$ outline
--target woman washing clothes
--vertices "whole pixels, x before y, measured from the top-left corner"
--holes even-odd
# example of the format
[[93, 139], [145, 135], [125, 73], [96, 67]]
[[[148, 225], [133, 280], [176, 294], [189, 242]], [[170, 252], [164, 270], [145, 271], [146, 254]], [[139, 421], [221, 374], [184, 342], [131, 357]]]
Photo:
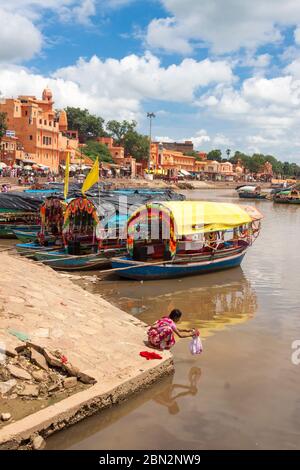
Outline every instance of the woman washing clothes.
[[173, 309], [169, 315], [162, 318], [158, 320], [149, 328], [148, 333], [148, 341], [150, 346], [159, 350], [170, 349], [175, 343], [175, 338], [174, 333], [181, 338], [192, 337], [198, 334], [198, 331], [195, 329], [179, 329], [176, 325], [180, 320], [182, 316], [182, 312], [177, 309]]

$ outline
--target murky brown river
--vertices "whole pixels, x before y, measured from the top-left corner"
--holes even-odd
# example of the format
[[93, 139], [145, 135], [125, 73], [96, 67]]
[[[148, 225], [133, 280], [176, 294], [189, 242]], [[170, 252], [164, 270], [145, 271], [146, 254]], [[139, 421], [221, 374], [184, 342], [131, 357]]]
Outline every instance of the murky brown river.
[[[200, 328], [204, 344], [204, 353], [199, 357], [192, 357], [189, 351], [189, 339], [179, 340], [173, 350], [176, 370], [175, 375], [119, 406], [92, 417], [73, 427], [51, 437], [48, 442], [48, 449], [274, 449], [278, 448], [293, 449], [300, 447], [300, 366], [292, 365], [292, 341], [300, 338], [300, 207], [274, 204], [267, 201], [253, 201], [265, 215], [261, 235], [246, 255], [241, 268], [184, 279], [143, 282], [121, 280], [112, 276], [104, 278], [96, 284], [89, 284], [89, 289], [102, 295], [111, 302], [149, 324], [175, 307], [185, 312], [182, 326]], [[239, 202], [231, 190], [205, 191], [188, 192], [189, 198]]]

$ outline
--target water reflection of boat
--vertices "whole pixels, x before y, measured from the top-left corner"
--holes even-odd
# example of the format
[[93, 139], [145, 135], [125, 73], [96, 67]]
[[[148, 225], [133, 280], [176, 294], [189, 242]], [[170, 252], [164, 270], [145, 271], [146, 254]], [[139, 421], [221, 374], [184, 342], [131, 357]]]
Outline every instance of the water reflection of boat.
[[[257, 302], [256, 295], [241, 268], [221, 273], [213, 273], [209, 276], [201, 277], [201, 285], [198, 277], [184, 278], [177, 280], [150, 281], [149, 283], [138, 284], [127, 281], [118, 282], [114, 280], [101, 282], [101, 292], [104, 297], [129, 313], [137, 315], [143, 321], [150, 325], [160, 317], [167, 314], [174, 308], [179, 308], [185, 314], [181, 325], [188, 328], [194, 326], [200, 328], [202, 336], [207, 336], [227, 326], [242, 323], [253, 317], [257, 308]], [[96, 292], [99, 287], [95, 283], [92, 290]]]

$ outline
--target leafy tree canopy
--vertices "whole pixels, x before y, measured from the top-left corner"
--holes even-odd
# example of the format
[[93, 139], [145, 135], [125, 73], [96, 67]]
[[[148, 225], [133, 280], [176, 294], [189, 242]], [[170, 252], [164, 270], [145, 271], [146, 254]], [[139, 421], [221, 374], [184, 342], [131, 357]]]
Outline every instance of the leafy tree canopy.
[[134, 157], [138, 161], [147, 160], [149, 153], [149, 139], [148, 137], [138, 133], [138, 132], [134, 130], [127, 133], [124, 142], [125, 155]]
[[106, 130], [109, 135], [113, 138], [115, 143], [117, 146], [121, 146], [125, 144], [126, 138], [127, 134], [136, 130], [137, 125], [136, 121], [131, 121], [131, 122], [124, 120], [121, 122], [114, 120], [112, 120], [107, 122], [106, 126]]
[[114, 120], [107, 122], [106, 129], [109, 135], [113, 138], [116, 145], [119, 145], [124, 147], [125, 156], [130, 156], [134, 157], [137, 161], [146, 160], [149, 154], [149, 141], [148, 137], [138, 133], [136, 129], [137, 125], [136, 121], [131, 121], [131, 122], [124, 120], [121, 122]]
[[105, 162], [113, 162], [112, 156], [111, 155], [106, 145], [100, 143], [96, 141], [90, 140], [88, 140], [82, 150], [85, 155], [89, 157], [93, 160], [96, 160], [97, 157], [99, 157], [99, 160]]
[[279, 176], [292, 177], [296, 177], [300, 176], [300, 166], [295, 163], [282, 162], [275, 157], [271, 155], [258, 154], [256, 153], [251, 156], [245, 154], [239, 151], [236, 151], [233, 157], [230, 158], [230, 161], [235, 164], [240, 160], [244, 166], [249, 172], [256, 173], [260, 172], [262, 167], [266, 162], [270, 162], [272, 164], [273, 174]]
[[217, 149], [215, 149], [208, 152], [207, 157], [208, 160], [214, 160], [218, 162], [220, 162], [222, 159], [222, 154], [221, 150]]
[[68, 129], [78, 131], [79, 137], [80, 142], [84, 143], [86, 140], [107, 135], [104, 129], [104, 118], [100, 117], [90, 114], [87, 109], [83, 109], [72, 107], [67, 107], [65, 110], [67, 114], [68, 124]]

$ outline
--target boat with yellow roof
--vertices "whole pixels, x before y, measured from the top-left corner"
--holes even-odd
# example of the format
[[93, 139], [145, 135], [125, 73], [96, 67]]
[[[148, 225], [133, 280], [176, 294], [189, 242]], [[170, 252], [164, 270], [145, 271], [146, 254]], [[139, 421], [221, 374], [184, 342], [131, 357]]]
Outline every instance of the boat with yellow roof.
[[259, 234], [261, 225], [262, 214], [253, 206], [240, 206], [235, 204], [200, 201], [167, 201], [165, 202], [154, 202], [143, 205], [136, 210], [129, 219], [127, 225], [127, 256], [112, 258], [112, 266], [119, 276], [134, 279], [141, 280], [171, 278], [199, 274], [236, 267], [240, 265], [247, 251]]

